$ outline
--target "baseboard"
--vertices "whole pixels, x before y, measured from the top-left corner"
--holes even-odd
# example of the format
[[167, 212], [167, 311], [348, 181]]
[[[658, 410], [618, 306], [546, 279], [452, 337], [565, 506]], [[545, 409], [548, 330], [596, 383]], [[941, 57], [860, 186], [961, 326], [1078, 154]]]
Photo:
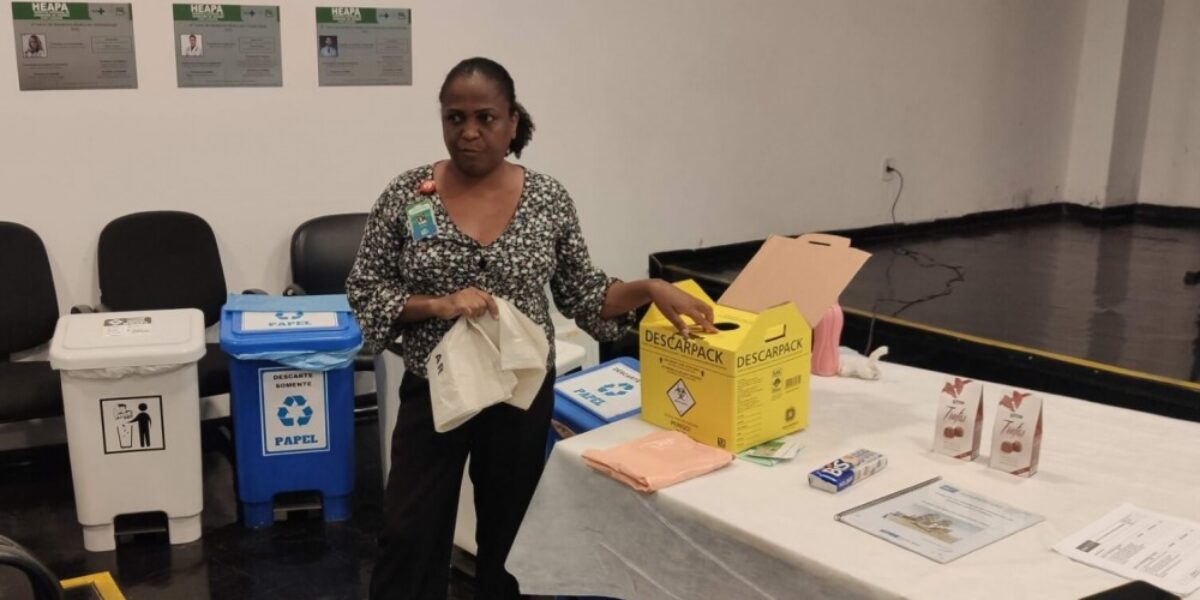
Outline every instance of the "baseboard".
[[1137, 222], [1159, 226], [1182, 226], [1187, 227], [1200, 225], [1200, 208], [1194, 207], [1172, 206], [1148, 204], [1133, 204]]

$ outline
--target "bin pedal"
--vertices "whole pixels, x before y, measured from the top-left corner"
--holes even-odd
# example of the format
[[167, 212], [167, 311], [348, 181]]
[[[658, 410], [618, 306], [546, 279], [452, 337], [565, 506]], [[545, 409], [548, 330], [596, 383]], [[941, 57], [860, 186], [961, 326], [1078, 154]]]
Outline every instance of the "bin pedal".
[[129, 538], [151, 534], [169, 535], [168, 519], [166, 513], [161, 511], [139, 513], [131, 513], [116, 516], [114, 520], [114, 534], [123, 541], [128, 541]]
[[476, 558], [468, 552], [454, 545], [452, 551], [450, 565], [451, 569], [459, 572], [473, 579], [476, 574]]
[[273, 513], [275, 522], [290, 520], [294, 518], [319, 518], [323, 507], [323, 500], [320, 492], [288, 492], [276, 495], [273, 504]]

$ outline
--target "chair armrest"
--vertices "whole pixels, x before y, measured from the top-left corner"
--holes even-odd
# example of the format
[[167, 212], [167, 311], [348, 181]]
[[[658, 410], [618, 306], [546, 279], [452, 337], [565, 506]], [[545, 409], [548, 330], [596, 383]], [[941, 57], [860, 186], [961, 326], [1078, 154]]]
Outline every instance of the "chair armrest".
[[364, 351], [360, 351], [356, 356], [354, 360], [354, 371], [359, 372], [373, 372], [375, 369], [375, 356]]
[[107, 312], [114, 312], [111, 308], [102, 303], [98, 303], [94, 305], [79, 304], [71, 307], [70, 314], [88, 314], [100, 312], [100, 313]]

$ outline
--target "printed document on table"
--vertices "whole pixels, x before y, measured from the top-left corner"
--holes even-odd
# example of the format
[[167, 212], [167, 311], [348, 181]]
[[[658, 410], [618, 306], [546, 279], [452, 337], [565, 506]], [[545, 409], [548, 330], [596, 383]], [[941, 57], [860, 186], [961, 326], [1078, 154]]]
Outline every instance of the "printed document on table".
[[940, 563], [949, 562], [1042, 521], [1042, 517], [984, 497], [943, 481], [938, 477], [836, 515], [836, 519]]
[[1123, 505], [1055, 545], [1053, 549], [1072, 559], [1130, 579], [1141, 580], [1179, 595], [1188, 595], [1200, 588], [1200, 523], [1160, 514], [1128, 504]]

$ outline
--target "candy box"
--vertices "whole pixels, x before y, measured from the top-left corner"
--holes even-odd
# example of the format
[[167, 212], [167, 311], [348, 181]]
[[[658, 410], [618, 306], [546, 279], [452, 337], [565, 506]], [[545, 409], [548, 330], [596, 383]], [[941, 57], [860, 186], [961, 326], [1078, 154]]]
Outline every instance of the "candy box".
[[1037, 472], [1043, 429], [1043, 399], [1039, 396], [1014, 390], [1003, 395], [996, 409], [993, 429], [990, 467], [1018, 476], [1029, 477]]
[[966, 379], [955, 377], [946, 381], [940, 393], [934, 430], [933, 451], [963, 460], [971, 461], [978, 457], [983, 426], [983, 387], [981, 383]]

